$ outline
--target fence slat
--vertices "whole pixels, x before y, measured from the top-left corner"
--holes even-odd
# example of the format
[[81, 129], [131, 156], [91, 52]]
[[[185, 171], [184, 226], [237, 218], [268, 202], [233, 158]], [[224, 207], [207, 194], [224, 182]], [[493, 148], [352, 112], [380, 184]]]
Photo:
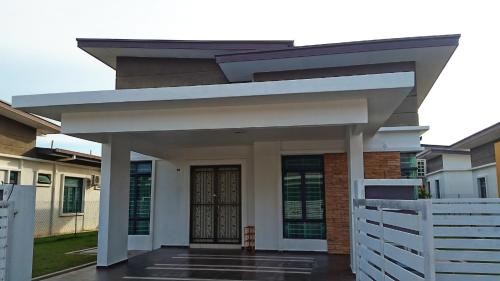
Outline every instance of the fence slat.
[[500, 262], [500, 251], [475, 251], [469, 250], [471, 251], [455, 250], [441, 250], [437, 249], [435, 253], [436, 260], [443, 260], [466, 261], [481, 261], [496, 262]]
[[456, 214], [500, 214], [500, 204], [496, 203], [497, 204], [470, 204], [465, 203], [461, 204], [434, 204], [432, 209], [433, 213]]
[[360, 208], [356, 211], [358, 211], [358, 214], [359, 218], [364, 219], [370, 220], [376, 222], [380, 222], [381, 219], [378, 211], [364, 208]]
[[368, 261], [379, 267], [382, 267], [382, 257], [371, 250], [363, 246], [362, 245], [359, 249], [359, 253]]
[[409, 267], [410, 267], [424, 274], [424, 258], [411, 252], [394, 246], [388, 243], [385, 243], [384, 248], [384, 254], [392, 259], [402, 263]]
[[371, 277], [376, 280], [384, 280], [382, 279], [383, 277], [382, 272], [370, 264], [365, 260], [364, 259], [360, 259], [359, 263], [360, 267], [361, 270]]
[[358, 230], [374, 236], [379, 237], [381, 235], [379, 226], [375, 224], [364, 222], [366, 221], [359, 221], [358, 225], [359, 229]]
[[[500, 267], [498, 264], [490, 263], [486, 263], [464, 262], [436, 262], [436, 272], [455, 273], [469, 273], [496, 274], [500, 274]], [[500, 276], [497, 277], [500, 279]]]
[[474, 275], [454, 274], [448, 274], [438, 273], [436, 276], [436, 280], [439, 281], [459, 281], [463, 280], [472, 281], [497, 281], [499, 280], [499, 276], [487, 275]]
[[500, 240], [494, 239], [465, 239], [460, 238], [456, 239], [452, 238], [434, 238], [435, 248], [444, 249], [474, 249], [489, 250], [487, 249], [494, 250], [500, 250]]
[[454, 225], [473, 226], [471, 225], [478, 226], [500, 226], [500, 216], [496, 216], [492, 215], [488, 216], [476, 215], [434, 215], [434, 225]]
[[421, 277], [394, 263], [389, 261], [388, 261], [384, 263], [385, 267], [385, 271], [399, 280], [412, 281], [421, 281], [425, 279]]
[[383, 213], [383, 223], [408, 229], [417, 230], [419, 230], [419, 219], [417, 215], [413, 214], [408, 214], [385, 211]]
[[418, 251], [422, 251], [423, 249], [423, 240], [422, 236], [417, 235], [397, 230], [392, 229], [385, 227], [384, 230], [384, 237], [386, 241], [388, 241], [404, 246], [411, 248]]
[[381, 241], [377, 239], [367, 236], [366, 234], [360, 233], [359, 236], [359, 240], [361, 244], [365, 245], [374, 250], [380, 252], [381, 248]]
[[500, 227], [484, 227], [476, 226], [474, 227], [434, 227], [434, 236], [441, 237], [471, 237], [492, 238], [500, 238]]

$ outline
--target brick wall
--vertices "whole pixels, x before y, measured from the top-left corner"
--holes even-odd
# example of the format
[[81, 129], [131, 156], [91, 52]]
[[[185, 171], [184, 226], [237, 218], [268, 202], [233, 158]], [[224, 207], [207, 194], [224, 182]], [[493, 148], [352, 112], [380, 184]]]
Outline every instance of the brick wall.
[[349, 220], [349, 202], [347, 156], [346, 153], [337, 153], [333, 154], [326, 154], [324, 158], [325, 176], [325, 192], [326, 216], [328, 252], [332, 254], [349, 254], [350, 247]]
[[[325, 154], [324, 158], [325, 180], [325, 194], [326, 216], [327, 234], [328, 252], [331, 254], [349, 254], [350, 248], [349, 219], [349, 197], [348, 178], [347, 153], [335, 153], [333, 154]], [[364, 162], [365, 178], [400, 178], [400, 152], [366, 152], [364, 155]]]
[[400, 152], [364, 152], [364, 173], [366, 179], [397, 179], [401, 177], [400, 166]]

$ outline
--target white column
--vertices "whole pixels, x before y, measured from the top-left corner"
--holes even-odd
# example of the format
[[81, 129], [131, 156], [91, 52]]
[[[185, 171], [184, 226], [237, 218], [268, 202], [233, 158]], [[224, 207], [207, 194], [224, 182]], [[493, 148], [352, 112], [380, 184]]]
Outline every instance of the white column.
[[350, 196], [349, 201], [350, 229], [350, 233], [351, 237], [350, 242], [351, 267], [354, 272], [355, 270], [355, 266], [356, 262], [355, 257], [355, 235], [353, 215], [353, 200], [356, 196], [356, 184], [358, 180], [362, 180], [364, 177], [363, 145], [363, 132], [355, 133], [353, 127], [348, 127], [346, 133], [346, 146], [348, 161], [349, 194]]
[[281, 214], [280, 177], [280, 146], [279, 142], [256, 142], [254, 145], [254, 177], [255, 227], [256, 234], [255, 237], [256, 249], [261, 250], [278, 250], [280, 247], [280, 241], [282, 237], [282, 231], [280, 218]]
[[108, 142], [102, 145], [101, 181], [99, 223], [97, 266], [101, 266], [105, 267], [127, 259], [128, 220], [130, 169], [130, 148], [128, 144], [122, 140], [115, 137]]

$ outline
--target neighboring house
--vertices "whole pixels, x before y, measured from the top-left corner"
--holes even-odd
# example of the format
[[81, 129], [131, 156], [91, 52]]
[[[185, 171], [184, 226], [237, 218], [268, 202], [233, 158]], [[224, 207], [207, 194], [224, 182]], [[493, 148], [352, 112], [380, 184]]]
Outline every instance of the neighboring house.
[[[255, 226], [256, 250], [320, 251], [336, 254], [349, 254], [352, 249], [351, 202], [356, 197], [382, 198], [404, 196], [414, 199], [414, 190], [396, 186], [375, 187], [363, 193], [364, 182], [415, 184], [416, 180], [402, 178], [417, 177], [416, 153], [421, 151], [420, 135], [429, 128], [418, 125], [418, 109], [458, 45], [459, 35], [393, 39], [295, 47], [292, 41], [181, 41], [157, 40], [78, 39], [78, 47], [116, 71], [116, 90], [22, 96], [12, 98], [15, 107], [62, 122], [63, 133], [103, 144], [98, 266], [107, 266], [127, 259], [127, 249], [154, 249], [165, 246], [241, 248], [244, 226]], [[129, 177], [130, 150], [157, 158], [132, 167], [133, 177]], [[125, 187], [139, 181], [131, 191]]]
[[5, 102], [0, 102], [0, 182], [23, 185], [36, 185], [36, 197], [35, 236], [45, 236], [66, 233], [96, 230], [98, 225], [98, 211], [99, 193], [98, 186], [95, 181], [100, 174], [100, 157], [61, 149], [41, 148], [35, 147], [37, 135], [59, 133], [60, 127], [43, 119], [13, 108]]
[[449, 146], [428, 145], [424, 145], [425, 150], [416, 156], [420, 159], [425, 160], [426, 164], [426, 171], [425, 178], [426, 186], [433, 198], [498, 198], [500, 194], [498, 184], [500, 180], [500, 122], [489, 127]]

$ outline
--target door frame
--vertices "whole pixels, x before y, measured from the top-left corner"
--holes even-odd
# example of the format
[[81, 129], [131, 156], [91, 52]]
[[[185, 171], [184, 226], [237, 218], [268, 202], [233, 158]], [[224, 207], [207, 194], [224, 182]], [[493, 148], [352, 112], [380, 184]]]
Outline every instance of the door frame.
[[[189, 176], [188, 174], [189, 182], [189, 198], [188, 202], [189, 206], [189, 221], [188, 225], [189, 229], [189, 244], [200, 245], [206, 244], [213, 245], [241, 245], [243, 240], [242, 238], [243, 232], [243, 226], [246, 222], [246, 218], [243, 213], [246, 208], [245, 200], [246, 198], [246, 188], [244, 188], [245, 179], [244, 172], [244, 161], [240, 161], [236, 163], [232, 162], [222, 164], [219, 162], [215, 162], [218, 164], [203, 161], [199, 163], [189, 165]], [[234, 167], [238, 168], [240, 180], [239, 185], [239, 211], [240, 213], [238, 229], [239, 227], [239, 233], [238, 242], [234, 243], [224, 242], [217, 242], [217, 238], [215, 234], [214, 242], [204, 243], [192, 242], [192, 205], [191, 196], [193, 191], [192, 180], [193, 170], [197, 168], [202, 168], [204, 167], [208, 167], [216, 169], [226, 167]], [[217, 225], [214, 225], [215, 231], [217, 235]], [[215, 215], [214, 221], [216, 217]]]

